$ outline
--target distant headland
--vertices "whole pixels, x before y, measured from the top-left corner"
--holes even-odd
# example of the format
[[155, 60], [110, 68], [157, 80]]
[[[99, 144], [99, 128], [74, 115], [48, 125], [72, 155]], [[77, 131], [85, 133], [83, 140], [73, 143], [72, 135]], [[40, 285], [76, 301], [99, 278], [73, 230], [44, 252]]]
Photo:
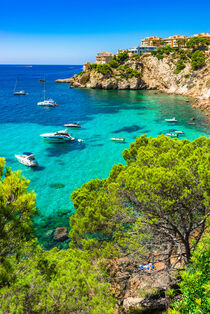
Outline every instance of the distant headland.
[[164, 38], [153, 36], [143, 39], [141, 45], [133, 48], [123, 49], [119, 49], [116, 55], [110, 52], [98, 52], [96, 58], [96, 63], [86, 62], [83, 66], [83, 71], [71, 78], [55, 80], [59, 82], [71, 83], [71, 87], [80, 88], [132, 90], [155, 89], [167, 93], [171, 93], [194, 97], [195, 101], [193, 106], [202, 110], [206, 111], [206, 116], [210, 115], [210, 53], [210, 34], [206, 33], [189, 36], [191, 37], [176, 35]]

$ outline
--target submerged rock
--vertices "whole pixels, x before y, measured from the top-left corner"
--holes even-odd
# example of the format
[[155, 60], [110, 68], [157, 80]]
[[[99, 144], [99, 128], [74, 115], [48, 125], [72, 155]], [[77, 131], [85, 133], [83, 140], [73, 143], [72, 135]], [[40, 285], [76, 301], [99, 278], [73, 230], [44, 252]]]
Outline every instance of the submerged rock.
[[62, 183], [52, 183], [54, 184], [50, 184], [50, 186], [51, 188], [60, 189], [65, 187], [66, 186]]
[[68, 239], [68, 231], [67, 227], [60, 227], [56, 228], [56, 230], [54, 236], [54, 240], [59, 241], [66, 241], [64, 240]]

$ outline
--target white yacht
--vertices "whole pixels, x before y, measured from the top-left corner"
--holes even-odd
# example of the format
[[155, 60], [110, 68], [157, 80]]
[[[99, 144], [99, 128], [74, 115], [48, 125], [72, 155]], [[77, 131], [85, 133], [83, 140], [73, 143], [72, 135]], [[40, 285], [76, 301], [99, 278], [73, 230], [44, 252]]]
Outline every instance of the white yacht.
[[43, 80], [44, 84], [44, 91], [43, 89], [44, 96], [44, 100], [37, 103], [38, 106], [42, 106], [53, 107], [57, 105], [55, 101], [51, 98], [46, 98], [46, 91], [45, 84], [45, 80]]
[[184, 132], [183, 131], [175, 130], [174, 132], [178, 134], [184, 134]]
[[14, 92], [14, 95], [26, 95], [26, 92], [23, 90], [19, 91]]
[[67, 124], [64, 124], [65, 127], [76, 128], [81, 128], [81, 124], [80, 126], [79, 123], [71, 123]]
[[34, 167], [34, 166], [38, 166], [38, 162], [35, 159], [35, 155], [32, 153], [28, 152], [24, 152], [23, 154], [18, 155], [16, 154], [15, 156], [21, 164], [23, 164], [27, 166]]
[[67, 130], [68, 129], [64, 130], [63, 130], [52, 133], [47, 133], [39, 135], [44, 138], [44, 140], [48, 141], [49, 142], [66, 142], [73, 141], [76, 139], [70, 135]]
[[38, 106], [42, 106], [53, 107], [57, 105], [55, 101], [53, 99], [49, 98], [50, 99], [45, 99], [42, 101], [37, 103]]
[[179, 134], [175, 133], [168, 133], [165, 135], [173, 137], [178, 137]]
[[177, 122], [176, 118], [174, 117], [170, 119], [165, 119], [166, 122]]
[[112, 141], [123, 142], [125, 142], [125, 138], [111, 138]]
[[13, 95], [26, 95], [26, 92], [24, 90], [16, 91], [17, 83], [17, 79], [15, 85]]

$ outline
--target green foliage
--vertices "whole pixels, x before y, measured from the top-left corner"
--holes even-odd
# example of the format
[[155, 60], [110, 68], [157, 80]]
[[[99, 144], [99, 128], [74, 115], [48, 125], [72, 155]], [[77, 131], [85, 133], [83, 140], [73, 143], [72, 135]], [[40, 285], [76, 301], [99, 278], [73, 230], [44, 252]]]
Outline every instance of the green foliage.
[[162, 135], [154, 139], [142, 136], [130, 145], [130, 149], [123, 152], [123, 156], [127, 163], [126, 166], [119, 165], [113, 167], [109, 177], [105, 180], [92, 180], [75, 191], [72, 195], [72, 200], [77, 211], [71, 219], [71, 228], [70, 236], [74, 245], [83, 248], [85, 242], [95, 239], [90, 245], [95, 248], [114, 247], [118, 250], [129, 252], [133, 251], [142, 254], [142, 247], [146, 250], [147, 245], [154, 248], [156, 243], [176, 243], [182, 245], [186, 256], [185, 263], [189, 261], [191, 254], [190, 237], [199, 224], [204, 226], [209, 204], [209, 196], [207, 192], [208, 158], [209, 140], [203, 137], [191, 142], [186, 140], [180, 141], [176, 139], [172, 140]]
[[157, 52], [156, 56], [158, 59], [159, 60], [163, 59], [164, 57], [162, 54], [158, 53]]
[[195, 70], [199, 69], [200, 68], [204, 65], [206, 60], [205, 57], [204, 53], [201, 51], [198, 50], [194, 52], [191, 57], [192, 63], [191, 62], [192, 66], [192, 69]]
[[189, 78], [190, 76], [190, 74], [188, 74], [184, 75], [185, 78]]
[[114, 56], [114, 60], [119, 61], [117, 62], [122, 63], [128, 60], [129, 59], [128, 52], [129, 51], [123, 51], [125, 52], [118, 53], [118, 54]]
[[190, 264], [186, 268], [186, 270], [181, 273], [181, 279], [180, 288], [182, 295], [181, 301], [175, 302], [171, 310], [168, 312], [172, 314], [179, 313], [201, 313], [205, 314], [209, 313], [210, 304], [209, 295], [210, 266], [210, 236], [206, 235], [201, 241], [196, 249], [193, 253]]
[[118, 61], [114, 60], [110, 61], [109, 60], [108, 64], [111, 68], [115, 68], [119, 67], [120, 63]]
[[97, 64], [95, 63], [88, 65], [88, 69], [91, 70], [95, 70], [97, 68]]
[[27, 192], [29, 181], [25, 179], [20, 175], [20, 171], [13, 172], [9, 169], [4, 170], [4, 159], [0, 157], [0, 176], [1, 174], [0, 183], [0, 266], [1, 270], [0, 275], [0, 287], [8, 283], [12, 276], [12, 267], [8, 260], [8, 257], [14, 254], [17, 259], [21, 257], [24, 253], [25, 248], [33, 243], [33, 223], [31, 219], [37, 212], [35, 205], [35, 194], [32, 192]]
[[[0, 290], [0, 306], [2, 313], [93, 313], [97, 314], [102, 313], [114, 313], [114, 307], [115, 301], [112, 296], [110, 285], [105, 282], [97, 263], [91, 263], [91, 257], [87, 252], [69, 249], [64, 251], [53, 250], [44, 252], [38, 248], [34, 254], [27, 259], [23, 259], [19, 263], [15, 265], [16, 279], [11, 285], [5, 287]], [[11, 257], [11, 262], [14, 260]]]
[[112, 72], [112, 70], [109, 64], [97, 64], [97, 67], [95, 69], [96, 71], [104, 75], [111, 74]]
[[84, 71], [82, 71], [80, 72], [74, 76], [78, 77], [76, 76], [82, 76], [84, 73]]
[[209, 44], [208, 40], [204, 38], [200, 37], [193, 37], [186, 42], [186, 47], [191, 48], [193, 48], [193, 50], [205, 50]]
[[134, 54], [130, 57], [133, 59], [139, 59], [139, 58], [142, 54], [143, 53], [139, 54]]
[[123, 64], [125, 65], [120, 65], [118, 68], [118, 69], [125, 78], [130, 78], [134, 77], [139, 78], [142, 76], [142, 73], [135, 69], [132, 69], [129, 64]]
[[179, 73], [186, 67], [182, 60], [180, 60], [177, 62], [176, 69], [174, 72], [174, 74], [178, 74]]

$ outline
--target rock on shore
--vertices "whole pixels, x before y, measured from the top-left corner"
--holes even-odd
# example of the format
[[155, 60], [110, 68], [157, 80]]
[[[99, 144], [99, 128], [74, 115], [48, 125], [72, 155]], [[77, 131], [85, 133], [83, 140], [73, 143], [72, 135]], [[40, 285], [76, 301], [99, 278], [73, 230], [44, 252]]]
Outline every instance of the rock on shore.
[[100, 73], [93, 69], [84, 71], [77, 75], [75, 75], [71, 78], [55, 81], [58, 82], [70, 83], [71, 87], [76, 88], [106, 89], [131, 90], [153, 89], [170, 94], [177, 94], [194, 97], [196, 100], [194, 104], [194, 107], [210, 112], [210, 58], [207, 59], [205, 66], [198, 70], [194, 71], [191, 70], [191, 64], [187, 63], [185, 68], [178, 74], [174, 74], [176, 67], [177, 60], [176, 60], [170, 55], [160, 60], [156, 57], [149, 54], [145, 54], [138, 58], [131, 58], [124, 63], [134, 70], [141, 72], [142, 76], [138, 77], [126, 78], [123, 72], [116, 69], [112, 69], [112, 73], [104, 74]]

